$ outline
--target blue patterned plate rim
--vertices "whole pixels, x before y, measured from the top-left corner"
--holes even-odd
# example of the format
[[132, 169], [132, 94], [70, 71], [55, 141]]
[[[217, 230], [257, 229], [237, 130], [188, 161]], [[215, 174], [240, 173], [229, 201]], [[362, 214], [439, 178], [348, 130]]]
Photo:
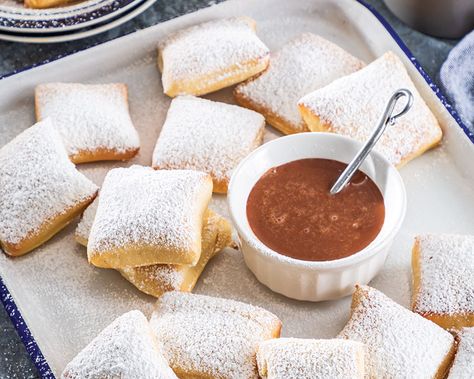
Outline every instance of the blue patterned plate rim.
[[70, 7], [70, 9], [60, 13], [41, 13], [37, 16], [22, 14], [6, 14], [0, 6], [0, 30], [11, 32], [15, 32], [38, 33], [64, 31], [90, 26], [111, 17], [116, 16], [143, 0], [93, 0], [85, 2], [81, 7]]

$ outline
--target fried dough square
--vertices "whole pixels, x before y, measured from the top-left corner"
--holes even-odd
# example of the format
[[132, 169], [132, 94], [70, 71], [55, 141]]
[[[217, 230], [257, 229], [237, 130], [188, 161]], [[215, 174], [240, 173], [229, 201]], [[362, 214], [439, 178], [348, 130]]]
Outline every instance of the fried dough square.
[[94, 199], [98, 190], [97, 186], [78, 171], [68, 158], [60, 136], [49, 118], [27, 129], [0, 149], [0, 244], [6, 253], [13, 256], [23, 255], [27, 253], [48, 240], [68, 224], [73, 218], [81, 213]]
[[449, 372], [448, 379], [469, 379], [474, 378], [474, 328], [463, 328], [458, 334], [459, 343], [456, 355], [452, 366]]
[[366, 352], [364, 344], [358, 342], [338, 339], [319, 339], [278, 338], [265, 341], [260, 344], [257, 353], [257, 360], [260, 377], [264, 379], [299, 379], [303, 378], [322, 379], [330, 378], [335, 379], [365, 379], [365, 356]]
[[61, 377], [63, 379], [101, 379], [110, 378], [133, 379], [178, 379], [171, 369], [163, 355], [156, 339], [145, 316], [139, 310], [133, 310], [119, 317], [103, 330], [67, 365]]
[[248, 17], [235, 17], [206, 22], [179, 31], [169, 36], [159, 43], [158, 50], [158, 66], [162, 74], [162, 81], [164, 93], [171, 97], [179, 95], [201, 95], [216, 91], [240, 82], [259, 73], [268, 67], [270, 54], [268, 49], [256, 35], [256, 22]]
[[36, 86], [35, 94], [36, 114], [38, 121], [50, 117], [62, 137], [71, 160], [75, 163], [80, 163], [107, 160], [128, 160], [138, 153], [140, 145], [139, 136], [133, 125], [129, 112], [127, 86], [121, 83], [105, 84], [47, 83]]
[[275, 315], [263, 309], [247, 304], [231, 300], [180, 292], [168, 292], [159, 299], [155, 310], [150, 321], [153, 330], [163, 345], [164, 354], [173, 369], [180, 378], [199, 378], [258, 379], [256, 360], [256, 353], [259, 343], [265, 340], [278, 337], [281, 329], [281, 322]]
[[416, 236], [412, 252], [412, 268], [413, 280], [412, 307], [413, 311], [434, 322], [446, 329], [460, 329], [464, 327], [474, 326], [474, 236], [446, 234], [437, 235], [431, 234]]
[[382, 293], [375, 289], [367, 286], [357, 286], [352, 299], [351, 316], [347, 324], [337, 337], [362, 342], [367, 346], [368, 352], [367, 364], [369, 377], [382, 378], [444, 378], [454, 356], [455, 350], [454, 337], [449, 333], [430, 321], [396, 303]]
[[43, 9], [55, 7], [62, 6], [66, 5], [72, 2], [72, 0], [24, 0], [24, 6], [27, 8], [39, 9]]
[[209, 173], [213, 179], [213, 192], [226, 193], [232, 172], [239, 162], [256, 148], [262, 144], [265, 124], [264, 117], [253, 111], [238, 106], [212, 101], [191, 96], [181, 96], [173, 99], [168, 112], [167, 117], [154, 150], [152, 164], [155, 169], [192, 169]]
[[298, 102], [300, 111], [303, 118], [311, 131], [318, 132], [331, 132], [343, 135], [364, 142], [369, 138], [381, 116], [387, 102], [394, 92], [402, 87], [411, 91], [414, 97], [413, 107], [392, 125], [388, 127], [380, 139], [375, 149], [384, 155], [395, 166], [400, 167], [439, 143], [442, 137], [442, 132], [437, 120], [417, 90], [409, 76], [404, 65], [398, 56], [392, 52], [388, 52], [359, 71], [336, 80], [328, 85], [305, 96]]
[[202, 172], [187, 170], [154, 170], [150, 167], [145, 167], [135, 165], [129, 168], [115, 168], [106, 175], [101, 191], [96, 215], [90, 233], [87, 248], [89, 262], [99, 267], [108, 268], [118, 268], [145, 266], [156, 264], [173, 264], [196, 265], [201, 255], [201, 235], [204, 214], [212, 194], [212, 181], [209, 175]]

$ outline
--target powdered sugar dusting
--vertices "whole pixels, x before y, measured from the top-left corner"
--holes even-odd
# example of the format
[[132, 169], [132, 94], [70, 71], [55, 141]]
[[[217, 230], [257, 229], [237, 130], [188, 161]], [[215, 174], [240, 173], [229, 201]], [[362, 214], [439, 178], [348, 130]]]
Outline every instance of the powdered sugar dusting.
[[89, 236], [92, 225], [94, 220], [98, 205], [98, 196], [92, 203], [87, 207], [82, 216], [76, 228], [75, 233], [76, 238], [82, 241], [87, 241]]
[[286, 44], [278, 51], [272, 54], [269, 68], [261, 75], [254, 79], [240, 85], [236, 89], [237, 96], [241, 96], [260, 106], [289, 123], [295, 131], [304, 131], [305, 125], [299, 113], [297, 105], [298, 100], [305, 95], [328, 84], [338, 78], [358, 70], [365, 64], [338, 46], [323, 38], [311, 33], [303, 33]]
[[303, 378], [322, 379], [329, 378], [333, 379], [364, 378], [364, 361], [365, 349], [364, 345], [358, 342], [338, 339], [318, 340], [310, 339], [280, 338], [262, 342], [259, 346], [257, 357], [259, 371], [261, 378], [276, 379], [299, 379]]
[[419, 291], [415, 300], [415, 312], [425, 312], [439, 314], [453, 314], [474, 313], [474, 236], [442, 234], [438, 235], [426, 234], [417, 237], [420, 261], [421, 278]]
[[152, 283], [156, 286], [158, 286], [164, 290], [162, 291], [180, 290], [185, 278], [187, 270], [186, 266], [159, 264], [154, 265], [137, 267], [127, 267], [120, 270], [127, 280], [136, 285], [139, 289], [147, 286], [147, 283]]
[[354, 297], [358, 299], [356, 307], [352, 311], [351, 318], [340, 333], [338, 337], [362, 342], [366, 344], [368, 348], [369, 373], [374, 377], [389, 378], [431, 378], [435, 377], [439, 367], [450, 351], [454, 342], [452, 335], [435, 324], [397, 304], [378, 290], [365, 286], [357, 288]]
[[108, 326], [77, 355], [66, 367], [62, 375], [63, 379], [94, 379], [111, 378], [134, 379], [178, 379], [168, 365], [160, 350], [147, 320], [140, 311], [135, 310], [124, 314], [115, 320]]
[[408, 75], [402, 62], [394, 53], [388, 52], [364, 68], [348, 76], [338, 79], [327, 86], [303, 97], [299, 103], [321, 118], [323, 122], [329, 124], [329, 131], [349, 136], [363, 142], [367, 140], [382, 113], [386, 103], [395, 90], [402, 88], [410, 90], [414, 96], [414, 104], [407, 114], [399, 118], [394, 125], [390, 125], [382, 136], [375, 149], [379, 151], [392, 163], [396, 165], [403, 163], [405, 159], [409, 159], [421, 149], [437, 142], [441, 137], [441, 130], [436, 119], [419, 94]]
[[127, 94], [127, 87], [123, 84], [89, 84], [67, 83], [49, 83], [36, 86], [36, 109], [39, 120], [50, 116], [64, 140], [67, 150], [70, 155], [78, 154], [82, 151], [88, 151], [92, 152], [98, 149], [107, 149], [123, 153], [130, 150], [137, 150], [140, 146], [139, 136], [133, 125], [128, 109]]
[[12, 244], [19, 243], [28, 236], [36, 233], [43, 227], [44, 223], [59, 215], [63, 214], [79, 203], [95, 196], [97, 187], [77, 170], [69, 160], [59, 135], [55, 130], [50, 119], [33, 125], [0, 149], [0, 241]]
[[456, 355], [448, 376], [448, 379], [472, 379], [474, 376], [474, 327], [469, 328], [465, 328], [459, 333], [460, 341]]
[[[53, 76], [61, 71], [63, 80], [78, 82], [125, 82], [129, 85], [131, 111], [134, 123], [140, 134], [142, 144], [139, 154], [130, 162], [107, 162], [77, 166], [80, 170], [99, 184], [109, 168], [136, 163], [150, 166], [152, 153], [161, 126], [164, 122], [170, 99], [164, 96], [156, 68], [155, 40], [169, 31], [210, 18], [246, 12], [258, 19], [258, 33], [268, 46], [277, 49], [290, 38], [306, 31], [312, 31], [332, 40], [368, 62], [380, 53], [381, 46], [367, 43], [370, 39], [365, 31], [359, 33], [349, 13], [336, 7], [321, 10], [317, 2], [304, 0], [285, 3], [278, 7], [271, 6], [271, 2], [226, 2], [227, 11], [215, 6], [206, 14], [195, 14], [163, 24], [153, 32], [145, 32], [135, 37], [136, 48], [130, 49], [119, 44], [107, 48], [99, 54], [90, 53], [89, 59], [54, 63], [55, 68], [26, 73], [10, 80], [11, 86], [2, 86], [0, 106], [0, 146], [34, 122], [33, 115], [32, 85], [45, 80], [45, 72]], [[72, 225], [28, 256], [11, 259], [0, 253], [0, 273], [20, 309], [56, 376], [60, 375], [65, 365], [105, 327], [119, 315], [132, 309], [139, 309], [149, 315], [156, 300], [135, 289], [114, 270], [103, 270], [88, 264], [82, 247], [75, 242], [73, 236], [75, 225]], [[461, 146], [462, 133], [457, 133], [454, 121], [444, 120], [443, 125], [449, 131], [443, 151], [436, 149], [402, 170], [410, 200], [406, 221], [396, 239], [383, 269], [371, 283], [407, 307], [410, 301], [410, 250], [413, 234], [422, 231], [453, 231], [469, 233], [474, 221], [474, 200], [471, 182], [461, 173], [461, 169], [469, 172], [469, 165], [454, 153]], [[262, 306], [277, 315], [284, 323], [283, 335], [306, 338], [333, 338], [349, 318], [349, 297], [329, 302], [312, 303], [293, 300], [274, 293], [258, 282], [246, 266], [241, 252], [227, 249], [210, 261], [194, 291], [204, 294], [229, 298]], [[232, 102], [231, 90], [223, 90], [210, 95], [214, 101]], [[223, 195], [214, 195], [211, 207], [223, 212], [228, 208]], [[442, 111], [433, 95], [426, 91], [423, 95]], [[267, 127], [266, 133], [273, 135], [275, 130]], [[338, 17], [343, 11], [346, 17]]]
[[[195, 267], [180, 265], [155, 264], [154, 265], [135, 267], [125, 267], [118, 270], [123, 276], [140, 290], [153, 296], [159, 296], [164, 292], [176, 290], [190, 290], [198, 279], [201, 271]], [[203, 219], [202, 242], [202, 249], [200, 259], [196, 265], [203, 270], [209, 260], [216, 253], [231, 244], [230, 232], [223, 231], [219, 223], [228, 222], [219, 215], [208, 209]], [[82, 244], [87, 243], [97, 208], [98, 202], [97, 197], [92, 204], [87, 208], [83, 215], [81, 220], [76, 228], [75, 235], [77, 240]], [[182, 287], [186, 284], [185, 288]]]
[[193, 169], [207, 172], [216, 180], [229, 182], [232, 171], [242, 159], [262, 143], [263, 134], [265, 123], [263, 116], [253, 111], [233, 105], [212, 101], [191, 96], [181, 96], [173, 100], [167, 114], [166, 120], [156, 145], [153, 155], [153, 166], [163, 168]]
[[271, 338], [279, 331], [280, 323], [276, 316], [266, 310], [236, 301], [178, 292], [168, 292], [160, 298], [150, 321], [152, 328], [163, 345], [164, 353], [174, 371], [186, 373], [191, 376], [202, 377], [234, 378], [238, 379], [251, 378], [258, 378], [255, 355], [258, 343]]
[[129, 168], [117, 168], [110, 171], [105, 178], [101, 191], [97, 212], [91, 230], [88, 243], [88, 250], [94, 254], [99, 254], [105, 251], [119, 247], [139, 244], [165, 246], [179, 250], [186, 250], [193, 246], [196, 240], [200, 241], [201, 230], [196, 230], [195, 220], [201, 206], [203, 193], [209, 192], [209, 198], [211, 189], [208, 182], [208, 177], [205, 173], [188, 170], [153, 170], [152, 168], [135, 165]]
[[159, 43], [159, 49], [162, 62], [163, 86], [166, 90], [171, 82], [196, 80], [202, 77], [201, 86], [206, 87], [213, 81], [218, 82], [224, 79], [215, 75], [233, 67], [236, 68], [226, 75], [235, 75], [239, 67], [244, 70], [243, 64], [253, 60], [260, 60], [269, 56], [269, 50], [257, 36], [254, 29], [254, 21], [246, 17], [234, 17], [236, 18], [221, 19], [196, 25], [178, 32], [168, 37]]

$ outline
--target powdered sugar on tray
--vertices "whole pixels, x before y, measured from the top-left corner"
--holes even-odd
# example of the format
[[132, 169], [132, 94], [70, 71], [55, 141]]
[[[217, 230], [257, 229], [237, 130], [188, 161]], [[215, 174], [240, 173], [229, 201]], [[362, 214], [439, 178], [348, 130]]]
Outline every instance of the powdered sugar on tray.
[[330, 131], [351, 137], [362, 142], [366, 141], [372, 132], [385, 107], [386, 103], [395, 91], [401, 88], [405, 88], [411, 91], [414, 97], [413, 107], [403, 116], [397, 119], [396, 123], [387, 128], [375, 148], [383, 154], [392, 164], [397, 165], [411, 158], [422, 150], [439, 141], [441, 137], [441, 131], [437, 121], [419, 94], [408, 75], [402, 62], [394, 53], [388, 52], [381, 57], [364, 68], [348, 76], [338, 79], [330, 84], [303, 97], [299, 103], [327, 124]]
[[474, 327], [469, 328], [464, 328], [459, 334], [460, 341], [454, 361], [449, 373], [448, 379], [470, 379], [474, 377]]
[[140, 311], [134, 310], [119, 317], [108, 326], [68, 364], [62, 376], [64, 379], [105, 378], [112, 377], [134, 379], [178, 379], [166, 362], [153, 335], [147, 319]]
[[236, 87], [236, 94], [279, 117], [292, 126], [295, 131], [303, 131], [304, 123], [299, 113], [297, 104], [299, 99], [305, 95], [328, 84], [338, 78], [356, 71], [364, 66], [363, 62], [348, 53], [338, 46], [323, 38], [310, 33], [304, 33], [293, 39], [271, 55], [271, 62], [269, 68], [258, 77]]
[[321, 379], [329, 378], [334, 379], [363, 379], [365, 374], [364, 359], [366, 354], [364, 345], [358, 342], [338, 339], [319, 340], [311, 339], [280, 338], [262, 342], [259, 346], [257, 358], [259, 373], [262, 378], [277, 379], [300, 379], [304, 378]]
[[151, 326], [164, 348], [164, 354], [173, 369], [186, 373], [190, 376], [203, 377], [244, 378], [258, 378], [255, 355], [258, 343], [272, 337], [280, 329], [280, 322], [276, 316], [261, 308], [235, 301], [200, 295], [176, 292], [170, 292], [163, 295], [158, 301], [157, 307], [151, 318]]
[[153, 167], [176, 169], [192, 169], [206, 172], [219, 181], [229, 182], [232, 171], [242, 159], [262, 143], [265, 122], [261, 115], [253, 111], [233, 105], [212, 101], [191, 96], [182, 96], [173, 100], [167, 114], [167, 117], [153, 154]]
[[416, 306], [414, 310], [421, 313], [425, 312], [437, 314], [455, 314], [474, 313], [474, 236], [468, 235], [455, 235], [443, 234], [437, 235], [427, 234], [417, 237], [420, 259], [421, 278], [419, 291], [416, 297]]
[[59, 135], [55, 130], [50, 118], [32, 126], [0, 149], [0, 240], [7, 243], [14, 244], [19, 243], [28, 236], [36, 234], [51, 219], [67, 212], [74, 206], [95, 196], [97, 188], [94, 184], [81, 174], [69, 160]]
[[339, 335], [339, 337], [365, 343], [368, 349], [368, 369], [371, 377], [396, 378], [405, 378], [409, 376], [415, 378], [431, 378], [435, 377], [439, 367], [453, 347], [454, 339], [451, 334], [430, 321], [404, 308], [374, 288], [363, 286], [356, 290], [357, 301], [349, 321]]
[[226, 19], [221, 19], [193, 26], [177, 32], [166, 38], [159, 43], [159, 48], [163, 64], [163, 75], [164, 79], [168, 78], [174, 81], [183, 81], [201, 78], [205, 80], [217, 80], [212, 76], [229, 69], [236, 70], [242, 65], [252, 61], [257, 61], [269, 55], [269, 50], [257, 36], [253, 28], [253, 20], [246, 17], [235, 17]]
[[97, 212], [91, 230], [88, 242], [88, 249], [95, 254], [129, 245], [139, 244], [165, 246], [180, 251], [189, 249], [201, 235], [200, 227], [196, 230], [196, 218], [201, 217], [200, 210], [205, 193], [209, 190], [208, 177], [205, 173], [188, 170], [160, 170], [156, 171], [149, 167], [133, 166], [129, 168], [117, 168], [110, 171], [105, 178], [101, 191]]
[[37, 114], [40, 120], [50, 116], [63, 139], [67, 150], [70, 155], [79, 154], [83, 152], [93, 152], [99, 149], [106, 149], [122, 153], [140, 148], [139, 136], [133, 125], [128, 109], [127, 88], [125, 84], [101, 84], [97, 85], [73, 83], [49, 83], [37, 86], [35, 93]]

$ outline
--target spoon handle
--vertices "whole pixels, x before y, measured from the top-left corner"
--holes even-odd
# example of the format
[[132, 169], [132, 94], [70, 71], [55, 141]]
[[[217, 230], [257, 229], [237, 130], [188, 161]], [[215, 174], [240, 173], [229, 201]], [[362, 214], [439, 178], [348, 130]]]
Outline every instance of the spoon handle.
[[[393, 125], [397, 118], [405, 114], [411, 107], [413, 103], [413, 94], [407, 89], [398, 89], [391, 97], [387, 103], [384, 111], [376, 127], [367, 141], [341, 174], [330, 190], [330, 194], [334, 195], [340, 192], [350, 180], [374, 147], [388, 125]], [[396, 104], [401, 97], [407, 97], [406, 104], [400, 112], [393, 114]]]

